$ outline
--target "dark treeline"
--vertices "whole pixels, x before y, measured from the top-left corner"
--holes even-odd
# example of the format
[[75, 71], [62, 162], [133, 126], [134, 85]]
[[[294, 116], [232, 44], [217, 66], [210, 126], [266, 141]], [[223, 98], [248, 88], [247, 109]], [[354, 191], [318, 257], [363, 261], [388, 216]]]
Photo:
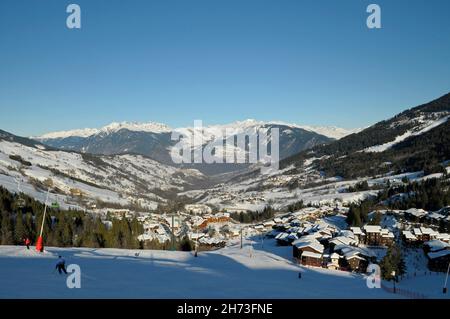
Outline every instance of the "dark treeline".
[[389, 202], [388, 206], [393, 209], [397, 209], [420, 208], [431, 211], [436, 211], [443, 207], [450, 205], [450, 182], [444, 179], [440, 179], [432, 178], [419, 183], [415, 182], [388, 188], [383, 190], [379, 195], [379, 201], [385, 201], [397, 194], [408, 194], [400, 200]]
[[267, 206], [261, 211], [253, 211], [249, 212], [231, 213], [230, 216], [233, 219], [242, 223], [250, 223], [264, 221], [270, 219], [274, 217], [275, 212], [271, 206]]
[[399, 173], [407, 171], [424, 171], [426, 175], [431, 173], [446, 172], [442, 163], [450, 158], [450, 122], [448, 121], [422, 134], [410, 137], [396, 144], [383, 152], [359, 152], [364, 149], [372, 146], [379, 145], [392, 141], [417, 125], [412, 119], [422, 116], [429, 120], [437, 120], [436, 115], [432, 112], [448, 112], [450, 103], [450, 93], [442, 97], [431, 102], [403, 112], [388, 120], [382, 121], [356, 134], [352, 134], [330, 144], [316, 146], [286, 159], [281, 162], [281, 167], [285, 168], [292, 164], [298, 165], [313, 157], [322, 159], [315, 161], [316, 168], [328, 177], [339, 176], [349, 179], [365, 176], [374, 176], [391, 172]]
[[[369, 220], [369, 212], [378, 209], [395, 209], [406, 210], [410, 208], [421, 208], [428, 211], [436, 211], [442, 208], [450, 205], [450, 182], [444, 179], [438, 179], [434, 178], [420, 182], [414, 182], [396, 186], [389, 186], [379, 192], [377, 197], [364, 200], [357, 204], [351, 204], [347, 217], [347, 221], [350, 226], [360, 226], [366, 223], [378, 224], [381, 218], [379, 214], [375, 214], [373, 218]], [[405, 195], [395, 199], [395, 196], [400, 194]]]
[[[68, 247], [116, 248], [124, 248], [135, 249], [142, 248], [143, 244], [138, 241], [137, 237], [143, 233], [143, 228], [136, 218], [129, 220], [125, 218], [119, 219], [111, 219], [108, 227], [97, 217], [87, 213], [73, 210], [65, 211], [48, 208], [44, 228], [44, 241], [47, 246]], [[13, 245], [22, 244], [25, 238], [29, 238], [33, 244], [40, 232], [44, 208], [43, 204], [25, 195], [18, 195], [12, 194], [0, 186], [0, 245]]]

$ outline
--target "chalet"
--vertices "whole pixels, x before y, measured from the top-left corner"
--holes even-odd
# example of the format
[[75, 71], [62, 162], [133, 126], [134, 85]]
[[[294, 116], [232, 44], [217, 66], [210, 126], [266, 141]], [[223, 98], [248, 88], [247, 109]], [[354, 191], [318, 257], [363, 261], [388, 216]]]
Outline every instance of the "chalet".
[[442, 251], [435, 252], [431, 252], [427, 254], [428, 260], [428, 266], [430, 270], [434, 271], [447, 272], [448, 266], [450, 262], [450, 250], [440, 250]]
[[413, 231], [414, 236], [416, 237], [418, 241], [423, 242], [424, 240], [423, 234], [422, 233], [420, 229], [421, 228], [414, 228]]
[[328, 239], [333, 237], [333, 232], [332, 230], [327, 228], [328, 229], [319, 230], [317, 233], [322, 237], [320, 238]]
[[300, 264], [307, 266], [322, 267], [323, 260], [322, 258], [322, 254], [312, 252], [308, 251], [304, 251], [301, 256], [300, 262], [302, 263]]
[[420, 227], [420, 230], [422, 234], [422, 241], [428, 241], [432, 240], [436, 238], [436, 233], [433, 229], [424, 227]]
[[225, 247], [226, 243], [224, 240], [216, 238], [211, 238], [204, 236], [206, 237], [203, 237], [198, 240], [200, 245], [204, 248], [210, 249], [214, 249], [221, 248]]
[[348, 237], [342, 236], [338, 236], [333, 238], [328, 241], [331, 247], [335, 247], [339, 245], [356, 245], [356, 241], [353, 239]]
[[406, 230], [402, 232], [402, 237], [404, 241], [407, 245], [413, 245], [417, 243], [418, 239], [411, 231], [407, 230]]
[[381, 234], [382, 231], [380, 226], [370, 225], [366, 225], [363, 227], [366, 234], [366, 242], [364, 242], [368, 245], [374, 246], [378, 246], [382, 243]]
[[274, 223], [278, 225], [283, 223], [282, 219], [280, 218], [274, 218]]
[[414, 221], [419, 222], [423, 220], [426, 217], [427, 213], [425, 210], [421, 209], [413, 208], [411, 208], [407, 210], [404, 212], [406, 218]]
[[275, 238], [277, 242], [277, 244], [281, 246], [285, 246], [289, 245], [294, 241], [288, 236], [291, 234], [284, 232], [280, 232], [279, 234], [275, 236]]
[[302, 239], [297, 240], [292, 243], [293, 247], [293, 255], [295, 258], [299, 258], [306, 251], [322, 255], [322, 254], [324, 250], [324, 246], [314, 239], [310, 240], [305, 240], [304, 238], [300, 238]]
[[445, 218], [445, 216], [440, 214], [436, 212], [432, 212], [434, 213], [429, 213], [426, 217], [427, 220], [431, 222], [438, 223], [442, 220], [446, 219]]
[[213, 214], [208, 214], [203, 216], [203, 221], [199, 226], [200, 229], [204, 229], [208, 227], [210, 224], [221, 223], [225, 223], [230, 222], [230, 214], [228, 213], [219, 213], [212, 215]]
[[350, 229], [353, 233], [355, 238], [357, 239], [359, 243], [361, 243], [365, 242], [365, 234], [360, 227], [350, 227]]
[[386, 229], [382, 229], [381, 236], [381, 245], [387, 246], [391, 246], [394, 242], [395, 237], [394, 234]]
[[263, 224], [264, 228], [268, 229], [272, 229], [274, 225], [275, 226], [276, 225], [274, 221], [270, 221], [266, 222]]
[[367, 267], [367, 261], [363, 258], [359, 256], [356, 252], [347, 253], [344, 257], [351, 271], [358, 271], [365, 272], [365, 271]]
[[259, 232], [265, 231], [264, 230], [264, 226], [262, 225], [258, 225], [254, 226], [254, 229]]

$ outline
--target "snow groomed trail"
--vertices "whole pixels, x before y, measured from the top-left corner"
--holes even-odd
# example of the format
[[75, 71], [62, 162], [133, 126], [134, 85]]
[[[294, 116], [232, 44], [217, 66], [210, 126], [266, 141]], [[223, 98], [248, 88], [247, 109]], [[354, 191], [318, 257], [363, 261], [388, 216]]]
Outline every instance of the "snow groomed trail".
[[[0, 246], [0, 298], [147, 298], [205, 299], [224, 298], [245, 298], [268, 299], [286, 298], [290, 299], [307, 298], [401, 298], [382, 289], [367, 289], [365, 276], [338, 271], [300, 267], [291, 262], [288, 250], [284, 247], [265, 245], [264, 251], [258, 244], [241, 248], [236, 244], [214, 252], [201, 252], [198, 258], [194, 257], [193, 253], [168, 251], [140, 251], [113, 249], [65, 248], [49, 248], [42, 254], [16, 246]], [[62, 255], [69, 264], [78, 264], [81, 268], [81, 289], [69, 289], [66, 285], [66, 277], [53, 272], [58, 255]], [[297, 278], [301, 270], [303, 279]]]

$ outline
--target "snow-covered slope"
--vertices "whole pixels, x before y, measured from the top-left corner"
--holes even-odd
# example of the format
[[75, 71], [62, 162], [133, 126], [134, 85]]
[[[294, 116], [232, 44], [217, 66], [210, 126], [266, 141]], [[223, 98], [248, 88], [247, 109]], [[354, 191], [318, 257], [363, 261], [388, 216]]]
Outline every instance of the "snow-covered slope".
[[[425, 133], [438, 126], [444, 124], [448, 120], [450, 116], [444, 115], [445, 116], [435, 119], [427, 119], [423, 116], [419, 116], [418, 118], [411, 119], [410, 123], [418, 123], [414, 126], [411, 129], [400, 135], [396, 136], [394, 140], [384, 143], [384, 144], [372, 146], [364, 149], [363, 152], [383, 152], [389, 149], [393, 146], [405, 140], [410, 137], [417, 136]], [[394, 123], [392, 125], [394, 126], [398, 123]]]
[[[258, 244], [246, 242], [245, 247], [241, 250], [237, 244], [214, 252], [201, 252], [197, 259], [192, 253], [165, 251], [138, 251], [111, 249], [71, 249], [49, 248], [45, 254], [39, 255], [33, 250], [28, 251], [22, 247], [0, 246], [0, 298], [172, 298], [176, 299], [253, 298], [261, 299], [286, 298], [391, 298], [398, 297], [381, 289], [367, 289], [365, 276], [337, 271], [308, 268], [301, 268], [291, 262], [284, 247], [275, 253], [261, 250]], [[66, 277], [52, 273], [58, 255], [64, 256], [68, 264], [78, 264], [81, 269], [81, 289], [68, 289], [66, 285]], [[298, 279], [298, 272], [303, 272], [302, 280]]]
[[334, 126], [299, 126], [299, 127], [309, 131], [312, 131], [330, 138], [338, 140], [348, 135], [349, 135], [360, 132], [363, 128], [349, 129], [341, 128]]
[[[22, 247], [8, 246], [0, 246], [0, 298], [124, 298], [223, 299], [236, 299], [240, 298], [259, 299], [328, 299], [350, 299], [405, 298], [404, 295], [390, 293], [383, 289], [368, 289], [366, 275], [318, 268], [300, 267], [291, 261], [292, 247], [276, 247], [273, 242], [266, 241], [263, 248], [259, 242], [246, 239], [242, 250], [237, 242], [217, 251], [201, 252], [196, 259], [192, 253], [169, 251], [139, 251], [114, 249], [64, 248], [48, 248], [44, 254], [39, 254], [32, 250], [28, 251]], [[442, 284], [444, 280], [444, 274], [435, 274], [431, 276], [419, 276], [405, 279], [398, 286], [409, 291], [421, 293], [429, 298], [450, 298], [442, 293]], [[81, 275], [81, 289], [68, 289], [66, 285], [66, 277], [52, 272], [58, 255], [62, 255], [68, 263], [80, 265]], [[385, 287], [391, 287], [392, 283], [384, 282]], [[303, 279], [297, 278], [300, 271]]]
[[14, 192], [18, 191], [19, 180], [24, 192], [38, 199], [42, 199], [45, 191], [49, 186], [57, 192], [65, 204], [78, 205], [79, 193], [84, 199], [95, 203], [97, 199], [105, 202], [129, 205], [138, 202], [143, 206], [155, 208], [157, 203], [165, 201], [164, 196], [183, 190], [194, 182], [203, 180], [204, 176], [200, 172], [193, 170], [180, 169], [164, 165], [140, 155], [128, 155], [98, 156], [46, 149], [40, 145], [32, 146], [0, 138], [0, 184]]

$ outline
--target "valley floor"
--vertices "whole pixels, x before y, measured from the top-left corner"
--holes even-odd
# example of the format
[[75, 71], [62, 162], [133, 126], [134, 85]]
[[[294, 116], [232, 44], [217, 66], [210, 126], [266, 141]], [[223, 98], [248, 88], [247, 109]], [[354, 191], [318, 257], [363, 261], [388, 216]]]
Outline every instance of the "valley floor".
[[[290, 247], [276, 247], [273, 240], [265, 242], [263, 247], [260, 243], [247, 241], [242, 250], [237, 242], [223, 249], [212, 252], [201, 252], [198, 258], [187, 252], [157, 251], [139, 251], [112, 249], [64, 248], [48, 248], [44, 254], [39, 254], [32, 249], [28, 251], [23, 247], [9, 246], [0, 246], [0, 298], [165, 298], [188, 299], [240, 298], [273, 299], [284, 298], [290, 299], [305, 298], [403, 298], [381, 289], [369, 289], [366, 285], [366, 277], [362, 275], [322, 269], [300, 267], [290, 261]], [[422, 290], [431, 298], [442, 297], [443, 274], [409, 279], [400, 285], [407, 289], [418, 291]], [[66, 278], [53, 272], [57, 256], [62, 255], [69, 264], [78, 264], [81, 268], [81, 289], [67, 289]], [[297, 278], [300, 271], [303, 279]]]

